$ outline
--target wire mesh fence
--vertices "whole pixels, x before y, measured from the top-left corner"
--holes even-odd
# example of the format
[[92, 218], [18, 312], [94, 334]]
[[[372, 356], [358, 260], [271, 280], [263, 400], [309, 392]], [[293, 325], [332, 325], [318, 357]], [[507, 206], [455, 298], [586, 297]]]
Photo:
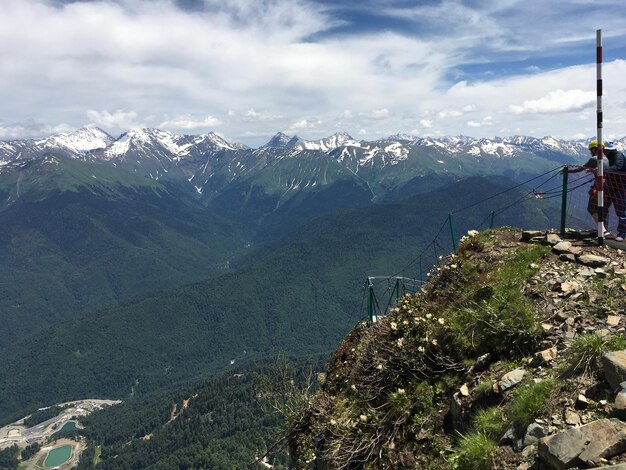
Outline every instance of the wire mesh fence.
[[[562, 192], [565, 191], [566, 201], [564, 209], [566, 222], [566, 227], [579, 230], [597, 231], [597, 224], [599, 216], [598, 205], [598, 186], [595, 176], [595, 168], [574, 167], [567, 170], [567, 181], [564, 185]], [[603, 194], [605, 238], [617, 238], [620, 242], [626, 235], [626, 172], [611, 170], [605, 170], [604, 177]]]

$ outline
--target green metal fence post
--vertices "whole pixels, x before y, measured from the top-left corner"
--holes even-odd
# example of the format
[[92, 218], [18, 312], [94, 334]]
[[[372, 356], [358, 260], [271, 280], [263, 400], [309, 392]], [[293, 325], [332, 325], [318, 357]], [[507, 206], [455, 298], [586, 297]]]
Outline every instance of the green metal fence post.
[[562, 191], [561, 219], [560, 228], [560, 235], [563, 236], [565, 235], [566, 220], [567, 204], [568, 178], [568, 167], [564, 165], [562, 172], [563, 176]]
[[449, 213], [449, 222], [451, 235], [452, 241], [453, 251], [456, 252], [457, 250], [457, 243], [454, 229], [452, 217], [452, 213]]
[[367, 315], [371, 324], [373, 317], [374, 319], [374, 303], [372, 300], [372, 283], [368, 277], [367, 282]]
[[494, 225], [495, 211], [493, 211], [491, 212], [490, 225], [490, 229], [493, 229]]

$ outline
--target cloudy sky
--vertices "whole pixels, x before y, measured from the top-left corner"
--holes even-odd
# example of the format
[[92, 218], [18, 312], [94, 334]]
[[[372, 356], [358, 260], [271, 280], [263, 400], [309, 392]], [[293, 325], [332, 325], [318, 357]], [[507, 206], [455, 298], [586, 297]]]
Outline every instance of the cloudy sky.
[[595, 30], [603, 28], [605, 135], [616, 137], [626, 136], [626, 3], [622, 0], [76, 0], [0, 0], [0, 138], [38, 137], [94, 124], [115, 136], [133, 127], [155, 127], [193, 135], [213, 130], [231, 140], [257, 147], [278, 131], [314, 139], [345, 130], [356, 138], [373, 139], [401, 132], [419, 135], [465, 135], [485, 137], [517, 135], [583, 137], [595, 134]]

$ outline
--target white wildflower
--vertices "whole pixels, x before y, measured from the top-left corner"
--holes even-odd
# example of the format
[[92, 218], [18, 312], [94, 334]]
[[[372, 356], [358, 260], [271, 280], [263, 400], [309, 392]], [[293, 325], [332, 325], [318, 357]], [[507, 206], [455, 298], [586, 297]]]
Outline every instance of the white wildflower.
[[468, 236], [471, 237], [475, 237], [479, 235], [479, 232], [476, 230], [468, 230]]
[[418, 349], [418, 351], [422, 353], [425, 352], [425, 348], [422, 346], [420, 346], [416, 349]]
[[437, 346], [438, 342], [437, 339], [432, 339], [432, 341], [431, 341], [434, 346]]
[[427, 319], [431, 319], [432, 318], [432, 314], [431, 313], [427, 313], [426, 316]]
[[352, 383], [351, 388], [354, 392], [355, 391], [357, 390], [356, 386], [357, 385], [353, 384]]
[[404, 342], [404, 338], [402, 337], [400, 338], [396, 341], [398, 347], [401, 348], [402, 348]]
[[391, 323], [390, 321], [390, 326], [393, 331], [397, 330], [397, 323], [392, 321]]
[[397, 391], [398, 394], [403, 395], [406, 393], [405, 390], [406, 389], [401, 388], [400, 387]]
[[368, 419], [366, 415], [362, 414], [361, 414], [359, 418], [361, 422], [367, 422], [367, 418]]
[[445, 321], [444, 318], [438, 318], [438, 323], [442, 325], [444, 325]]

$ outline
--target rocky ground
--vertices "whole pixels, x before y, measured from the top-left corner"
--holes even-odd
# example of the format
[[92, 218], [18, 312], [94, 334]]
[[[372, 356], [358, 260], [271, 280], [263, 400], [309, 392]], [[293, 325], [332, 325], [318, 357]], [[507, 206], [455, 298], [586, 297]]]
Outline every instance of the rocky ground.
[[[541, 415], [522, 432], [511, 425], [499, 439], [499, 447], [492, 463], [493, 468], [528, 470], [605, 467], [626, 470], [626, 445], [626, 423], [620, 419], [626, 417], [626, 351], [607, 352], [603, 346], [613, 338], [623, 337], [625, 329], [626, 281], [626, 257], [618, 245], [599, 247], [596, 239], [584, 233], [570, 232], [562, 238], [555, 233], [523, 232], [522, 243], [533, 243], [551, 246], [551, 253], [534, 266], [539, 271], [522, 286], [525, 295], [533, 299], [541, 316], [542, 338], [538, 350], [526, 355], [525, 364], [498, 377], [497, 369], [473, 375], [473, 384], [492, 380], [492, 394], [502, 401], [524, 381], [538, 383], [550, 376], [559, 376], [558, 393], [551, 394]], [[452, 414], [463, 414], [475, 399], [471, 386], [464, 385], [453, 397]], [[600, 338], [584, 351], [589, 357], [579, 357], [569, 348], [590, 335]], [[489, 361], [488, 353], [478, 361]]]
[[294, 461], [313, 469], [408, 468], [470, 470], [494, 469], [537, 470], [610, 467], [626, 470], [626, 257], [618, 244], [599, 246], [592, 233], [570, 232], [561, 237], [555, 233], [500, 229], [479, 234], [473, 231], [464, 238], [458, 251], [442, 261], [430, 274], [431, 280], [418, 295], [403, 298], [389, 316], [372, 325], [364, 324], [352, 330], [332, 357], [323, 386], [303, 412], [295, 417], [290, 439]]

